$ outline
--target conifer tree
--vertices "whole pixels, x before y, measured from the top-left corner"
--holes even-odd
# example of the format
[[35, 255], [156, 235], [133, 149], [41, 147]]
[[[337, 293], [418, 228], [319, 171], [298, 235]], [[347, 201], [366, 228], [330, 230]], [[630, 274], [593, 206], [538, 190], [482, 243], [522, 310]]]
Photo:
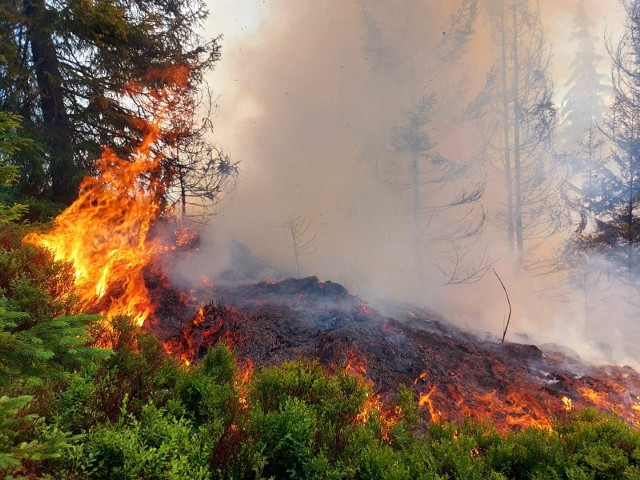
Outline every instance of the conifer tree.
[[599, 253], [612, 262], [615, 271], [629, 278], [633, 278], [637, 272], [640, 249], [640, 142], [640, 0], [624, 0], [623, 5], [626, 12], [625, 33], [616, 47], [609, 47], [613, 63], [612, 73], [614, 101], [606, 123], [606, 131], [613, 146], [613, 152], [597, 164], [592, 189], [584, 199], [585, 209], [583, 220], [580, 224], [573, 247], [573, 253], [584, 251]]
[[562, 186], [563, 176], [554, 161], [553, 149], [556, 109], [553, 103], [553, 85], [549, 70], [550, 54], [541, 21], [538, 2], [534, 0], [493, 0], [487, 3], [487, 14], [492, 24], [495, 49], [495, 65], [488, 76], [486, 87], [478, 97], [472, 109], [484, 126], [485, 134], [488, 139], [488, 154], [497, 159], [504, 176], [503, 198], [505, 207], [503, 217], [507, 245], [516, 268], [543, 264], [534, 255], [536, 249], [552, 235], [560, 230], [564, 216], [556, 201]]
[[[384, 155], [376, 155], [377, 176], [394, 192], [406, 194], [411, 213], [411, 232], [416, 273], [421, 274], [425, 264], [423, 257], [423, 248], [426, 243], [432, 248], [436, 243], [441, 251], [436, 256], [430, 247], [429, 261], [443, 274], [444, 283], [466, 283], [478, 280], [488, 269], [484, 256], [463, 262], [462, 257], [467, 256], [468, 246], [484, 229], [486, 216], [480, 203], [485, 187], [484, 175], [479, 167], [476, 154], [454, 159], [440, 152], [433, 132], [460, 126], [464, 107], [461, 102], [463, 87], [459, 84], [449, 84], [447, 92], [432, 86], [440, 76], [450, 75], [466, 52], [473, 35], [479, 9], [477, 0], [458, 0], [446, 6], [450, 10], [446, 18], [434, 4], [411, 0], [400, 9], [405, 30], [403, 42], [392, 43], [389, 38], [394, 32], [384, 28], [372, 8], [359, 1], [363, 31], [363, 53], [371, 68], [372, 80], [383, 79], [386, 85], [400, 84], [402, 94], [398, 101], [408, 107], [394, 124], [390, 138], [382, 140], [377, 149]], [[434, 28], [440, 21], [443, 28]]]
[[[30, 144], [29, 140], [18, 135], [17, 132], [21, 125], [21, 120], [19, 116], [0, 111], [0, 186], [8, 186], [15, 183], [19, 174], [19, 167], [15, 165], [10, 165], [6, 163], [7, 159], [10, 155], [19, 151], [21, 147], [24, 147]], [[24, 205], [17, 204], [11, 206], [0, 204], [0, 226], [18, 221], [28, 208]]]
[[[47, 442], [21, 441], [16, 430], [17, 425], [35, 424], [39, 417], [35, 414], [21, 415], [22, 410], [34, 398], [30, 395], [8, 396], [17, 387], [23, 392], [33, 385], [64, 379], [74, 371], [90, 367], [95, 361], [104, 358], [110, 353], [106, 350], [91, 346], [93, 340], [86, 328], [97, 320], [97, 316], [81, 315], [67, 315], [43, 319], [35, 312], [20, 312], [13, 309], [5, 289], [0, 288], [0, 477], [16, 467], [22, 459], [42, 459], [58, 455], [65, 444], [64, 435], [57, 433], [51, 436]], [[3, 163], [6, 157], [31, 144], [30, 140], [19, 135], [20, 117], [0, 111], [0, 184], [12, 183], [18, 174], [18, 167]], [[25, 285], [28, 281], [29, 272], [23, 269], [14, 278], [6, 279], [7, 273], [6, 262], [17, 264], [17, 257], [12, 259], [9, 251], [0, 247], [0, 262], [3, 266], [0, 275], [2, 285], [7, 280], [18, 289], [19, 284]], [[27, 208], [22, 205], [7, 206], [0, 203], [0, 226], [15, 223]], [[40, 290], [26, 287], [32, 297], [40, 294]], [[35, 303], [44, 302], [44, 298], [33, 298]]]
[[597, 36], [593, 33], [594, 22], [588, 15], [587, 10], [583, 2], [579, 2], [576, 13], [573, 19], [573, 30], [570, 36], [571, 41], [576, 45], [573, 58], [569, 66], [571, 73], [567, 83], [569, 88], [563, 99], [560, 111], [558, 145], [563, 150], [573, 151], [580, 145], [590, 145], [595, 142], [590, 138], [596, 135], [597, 126], [603, 124], [606, 109], [605, 96], [610, 90], [606, 84], [606, 75], [598, 69], [602, 58], [597, 49]]
[[[182, 67], [186, 77], [179, 80], [185, 99], [202, 84], [204, 74], [220, 58], [217, 39], [204, 40], [197, 31], [208, 14], [203, 0], [180, 2], [159, 0], [141, 1], [96, 0], [91, 2], [51, 0], [12, 0], [3, 3], [0, 9], [0, 110], [20, 114], [25, 119], [25, 132], [46, 146], [45, 154], [40, 161], [23, 170], [23, 183], [26, 189], [50, 191], [55, 199], [67, 202], [75, 197], [77, 185], [85, 170], [91, 172], [103, 146], [110, 146], [124, 154], [139, 141], [152, 113], [130, 89], [137, 91], [159, 90], [167, 84], [177, 85], [174, 67]], [[172, 111], [177, 116], [185, 113]]]

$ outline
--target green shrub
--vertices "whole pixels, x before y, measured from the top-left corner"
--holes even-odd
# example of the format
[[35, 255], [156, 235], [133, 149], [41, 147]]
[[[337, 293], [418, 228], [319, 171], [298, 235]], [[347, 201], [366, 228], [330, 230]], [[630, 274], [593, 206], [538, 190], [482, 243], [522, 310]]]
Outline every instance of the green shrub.
[[[0, 293], [6, 297], [8, 309], [27, 313], [32, 323], [49, 320], [54, 317], [78, 312], [77, 300], [73, 294], [73, 274], [69, 265], [54, 261], [50, 252], [30, 245], [20, 243], [4, 247], [0, 246]], [[5, 237], [7, 243], [11, 244], [15, 240]]]
[[163, 410], [147, 404], [141, 411], [138, 417], [130, 416], [125, 413], [117, 423], [112, 425], [99, 425], [92, 429], [84, 442], [69, 449], [65, 462], [60, 464], [60, 473], [74, 478], [123, 479], [137, 478], [142, 479], [211, 479], [209, 464], [210, 453], [213, 447], [208, 436], [203, 434], [188, 419], [175, 417]]
[[293, 478], [304, 479], [316, 477], [317, 472], [313, 471], [315, 452], [315, 440], [318, 424], [318, 419], [314, 408], [297, 398], [292, 398], [285, 401], [277, 411], [261, 412], [256, 414], [252, 424], [252, 433], [258, 436], [258, 448], [266, 453], [268, 466], [265, 471], [266, 475], [272, 475], [278, 478]]
[[593, 410], [587, 409], [576, 414], [566, 421], [558, 423], [557, 427], [558, 433], [562, 436], [567, 454], [571, 456], [572, 464], [572, 474], [577, 478], [584, 474], [587, 478], [610, 479], [640, 478], [638, 474], [640, 467], [640, 434], [619, 418], [609, 415], [604, 415]]

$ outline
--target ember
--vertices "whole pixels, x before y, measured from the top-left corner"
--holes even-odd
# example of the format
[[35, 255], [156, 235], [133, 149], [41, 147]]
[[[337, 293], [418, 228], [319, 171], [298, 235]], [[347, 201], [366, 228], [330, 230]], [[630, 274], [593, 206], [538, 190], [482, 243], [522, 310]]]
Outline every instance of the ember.
[[[391, 407], [394, 393], [400, 384], [411, 385], [425, 418], [434, 422], [463, 420], [465, 416], [493, 421], [500, 430], [530, 427], [550, 430], [553, 417], [565, 415], [568, 410], [590, 406], [615, 412], [634, 425], [638, 423], [640, 375], [628, 367], [598, 367], [586, 365], [554, 352], [544, 352], [533, 346], [494, 343], [461, 333], [452, 328], [443, 333], [446, 326], [439, 324], [436, 331], [431, 331], [431, 319], [423, 318], [423, 329], [416, 328], [415, 317], [411, 325], [381, 315], [369, 306], [363, 311], [362, 302], [338, 285], [311, 277], [232, 286], [214, 285], [206, 293], [218, 301], [217, 306], [183, 306], [182, 317], [189, 309], [193, 312], [179, 333], [174, 329], [176, 312], [169, 317], [156, 319], [152, 329], [163, 339], [180, 338], [181, 351], [189, 350], [188, 360], [198, 360], [209, 345], [221, 340], [233, 345], [240, 358], [251, 359], [257, 367], [274, 365], [301, 357], [316, 358], [331, 368], [341, 367], [363, 379], [373, 389], [356, 421], [366, 421], [375, 412], [387, 426], [393, 425], [401, 413]], [[153, 298], [172, 298], [155, 292]]]
[[399, 384], [411, 385], [424, 417], [432, 422], [461, 421], [465, 416], [491, 420], [501, 429], [533, 427], [550, 430], [553, 417], [577, 407], [590, 406], [615, 412], [633, 425], [639, 425], [640, 375], [628, 368], [599, 368], [581, 364], [553, 352], [545, 353], [533, 346], [491, 343], [460, 332], [431, 319], [412, 314], [410, 324], [383, 316], [337, 284], [319, 281], [315, 277], [230, 286], [218, 285], [206, 279], [188, 293], [175, 288], [152, 261], [159, 254], [169, 252], [178, 261], [198, 244], [195, 233], [182, 229], [172, 233], [171, 242], [159, 240], [152, 230], [161, 212], [162, 185], [157, 179], [157, 161], [149, 152], [158, 129], [153, 127], [134, 155], [136, 161], [126, 162], [107, 149], [100, 163], [101, 177], [85, 179], [79, 199], [56, 219], [54, 227], [49, 234], [30, 236], [27, 241], [53, 250], [56, 259], [73, 263], [77, 292], [85, 309], [109, 315], [129, 315], [140, 325], [144, 324], [162, 340], [165, 350], [189, 365], [203, 356], [209, 347], [221, 341], [233, 348], [246, 364], [236, 382], [241, 390], [249, 381], [254, 366], [273, 365], [302, 357], [315, 358], [333, 368], [340, 365], [366, 382], [371, 392], [355, 421], [365, 422], [375, 413], [387, 429], [396, 423], [401, 413], [390, 406]]

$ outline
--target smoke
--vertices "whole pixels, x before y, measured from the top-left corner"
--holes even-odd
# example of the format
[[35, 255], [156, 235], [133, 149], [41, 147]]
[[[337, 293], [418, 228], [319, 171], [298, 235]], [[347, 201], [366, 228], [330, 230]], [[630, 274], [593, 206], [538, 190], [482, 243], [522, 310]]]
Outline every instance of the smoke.
[[[269, 265], [265, 271], [293, 274], [295, 270], [290, 234], [284, 226], [288, 216], [303, 216], [310, 223], [308, 240], [315, 236], [315, 251], [301, 257], [302, 273], [341, 283], [353, 293], [373, 304], [388, 299], [412, 302], [440, 311], [459, 325], [500, 335], [507, 310], [505, 295], [490, 269], [481, 281], [466, 285], [443, 286], [456, 262], [450, 242], [424, 241], [417, 258], [410, 189], [403, 187], [410, 175], [410, 161], [394, 147], [394, 137], [405, 128], [408, 112], [422, 96], [434, 95], [435, 103], [427, 133], [433, 146], [431, 152], [471, 167], [451, 185], [433, 187], [427, 202], [450, 201], [462, 188], [471, 189], [485, 178], [489, 183], [486, 194], [471, 216], [477, 218], [480, 204], [490, 220], [484, 234], [460, 249], [460, 265], [491, 260], [505, 283], [514, 306], [508, 340], [563, 344], [596, 361], [632, 362], [629, 352], [630, 308], [586, 321], [579, 295], [570, 291], [560, 299], [555, 297], [559, 278], [551, 276], [533, 277], [512, 273], [499, 221], [503, 203], [494, 184], [502, 178], [489, 166], [480, 167], [482, 138], [472, 123], [460, 120], [467, 105], [483, 89], [493, 56], [490, 28], [483, 13], [487, 0], [479, 2], [480, 11], [473, 39], [459, 59], [442, 58], [452, 35], [450, 19], [461, 1], [397, 2], [380, 0], [354, 1], [219, 0], [210, 4], [211, 18], [205, 31], [223, 34], [223, 57], [210, 81], [220, 95], [215, 138], [242, 164], [238, 186], [205, 233], [203, 250], [193, 263], [199, 273], [222, 272], [232, 264], [222, 245], [238, 240]], [[560, 94], [566, 86], [572, 47], [568, 37], [578, 0], [543, 0], [539, 6], [553, 57], [551, 71]], [[622, 15], [617, 0], [586, 0], [598, 36], [604, 39], [605, 31], [619, 33]], [[419, 236], [437, 239], [465, 218], [466, 211], [445, 209], [422, 218], [429, 225]], [[607, 318], [607, 330], [592, 328], [603, 318]]]

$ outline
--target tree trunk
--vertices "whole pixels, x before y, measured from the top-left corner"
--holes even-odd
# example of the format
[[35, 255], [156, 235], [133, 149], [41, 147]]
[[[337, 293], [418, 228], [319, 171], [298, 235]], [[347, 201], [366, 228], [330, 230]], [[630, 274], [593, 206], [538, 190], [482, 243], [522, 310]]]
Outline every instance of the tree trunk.
[[[412, 184], [412, 214], [414, 245], [414, 257], [416, 272], [419, 276], [422, 274], [422, 218], [421, 203], [420, 152], [416, 150], [415, 146], [410, 146], [410, 153]], [[412, 53], [410, 60], [410, 73], [409, 78], [411, 83], [410, 94], [411, 108], [416, 108], [416, 74], [415, 67], [416, 59]], [[415, 18], [412, 5], [409, 1], [408, 5], [409, 17], [408, 34], [409, 32], [410, 45], [417, 45], [416, 41], [414, 37], [415, 27]]]
[[509, 122], [509, 103], [507, 73], [506, 32], [506, 21], [504, 0], [501, 5], [501, 73], [502, 89], [503, 111], [504, 160], [505, 172], [505, 183], [507, 203], [507, 213], [506, 217], [507, 227], [507, 241], [510, 254], [513, 256], [514, 252], [514, 226], [513, 203], [513, 181], [511, 163], [511, 151]]
[[411, 153], [412, 175], [412, 209], [414, 233], [417, 251], [417, 260], [420, 260], [419, 255], [419, 246], [421, 243], [421, 216], [420, 193], [420, 170], [419, 157], [418, 153], [412, 150]]
[[514, 115], [513, 135], [514, 147], [514, 172], [515, 194], [515, 224], [517, 248], [517, 265], [521, 266], [523, 258], [523, 227], [522, 210], [521, 159], [520, 145], [521, 111], [519, 95], [520, 68], [518, 51], [519, 41], [518, 36], [519, 32], [517, 18], [517, 1], [513, 0], [513, 87], [512, 87]]
[[29, 19], [28, 38], [30, 43], [36, 77], [39, 90], [40, 104], [46, 136], [44, 141], [50, 152], [50, 172], [53, 198], [69, 204], [75, 197], [79, 170], [75, 164], [72, 145], [72, 130], [64, 102], [61, 72], [56, 50], [45, 14], [45, 0], [24, 0], [24, 14]]
[[181, 213], [181, 220], [183, 224], [186, 224], [187, 216], [187, 206], [186, 208], [187, 200], [187, 190], [185, 182], [184, 174], [183, 169], [179, 167], [179, 177], [180, 191]]
[[634, 216], [633, 212], [634, 208], [634, 190], [635, 160], [635, 155], [633, 152], [630, 156], [630, 173], [629, 180], [628, 199], [627, 240], [627, 267], [629, 272], [633, 272], [633, 254], [634, 230]]

